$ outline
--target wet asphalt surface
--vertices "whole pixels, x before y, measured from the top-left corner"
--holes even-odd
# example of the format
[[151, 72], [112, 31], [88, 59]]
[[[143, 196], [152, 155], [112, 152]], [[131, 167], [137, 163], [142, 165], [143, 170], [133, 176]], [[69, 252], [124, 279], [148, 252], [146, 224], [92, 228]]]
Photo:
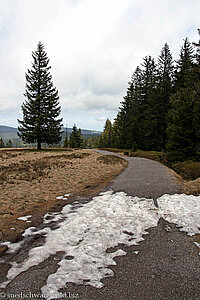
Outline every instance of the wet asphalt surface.
[[[181, 193], [181, 188], [176, 182], [168, 168], [161, 164], [157, 162], [150, 160], [142, 158], [126, 157], [122, 157], [128, 161], [128, 166], [121, 175], [117, 176], [110, 184], [105, 190], [111, 188], [115, 192], [123, 191], [129, 195], [134, 196], [142, 197], [155, 200], [164, 194], [170, 194]], [[110, 152], [98, 150], [101, 154], [110, 154]], [[117, 154], [113, 155], [121, 156]]]
[[[120, 248], [127, 252], [127, 256], [120, 256], [115, 258], [117, 265], [109, 267], [114, 271], [115, 276], [102, 279], [104, 287], [99, 289], [86, 285], [67, 284], [65, 289], [61, 290], [65, 296], [59, 299], [102, 300], [118, 300], [132, 299], [145, 300], [200, 300], [200, 258], [198, 249], [193, 243], [195, 237], [189, 237], [184, 233], [179, 231], [174, 224], [170, 224], [161, 218], [157, 227], [152, 228], [148, 230], [149, 234], [145, 236], [145, 240], [138, 245], [129, 247], [121, 245], [107, 251], [115, 251]], [[156, 205], [156, 199], [163, 194], [173, 194], [181, 192], [181, 188], [176, 183], [168, 169], [158, 163], [146, 159], [136, 158], [126, 158], [129, 164], [122, 174], [113, 180], [105, 190], [113, 189], [114, 192], [123, 191], [129, 195], [155, 199]], [[63, 254], [62, 252], [54, 255], [42, 263], [17, 276], [0, 295], [0, 299], [10, 299], [12, 295], [12, 299], [27, 299], [34, 298], [31, 294], [35, 293], [39, 295], [41, 287], [44, 286], [49, 275], [57, 270], [57, 265]], [[30, 245], [34, 246], [41, 245], [44, 239], [38, 237], [26, 243], [20, 252], [10, 259], [14, 261], [21, 261], [26, 258]], [[80, 202], [86, 202], [91, 200], [80, 198]], [[7, 265], [4, 265], [5, 271], [0, 274], [6, 274]], [[134, 251], [140, 251], [136, 255]], [[14, 298], [13, 294], [18, 295]]]

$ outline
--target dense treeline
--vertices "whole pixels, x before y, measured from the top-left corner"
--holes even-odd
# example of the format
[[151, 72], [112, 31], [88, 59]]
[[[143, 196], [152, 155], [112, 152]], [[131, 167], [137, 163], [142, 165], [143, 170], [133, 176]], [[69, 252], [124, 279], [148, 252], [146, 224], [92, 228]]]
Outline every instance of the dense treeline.
[[65, 138], [63, 144], [63, 148], [93, 148], [98, 147], [99, 135], [83, 134], [80, 128], [78, 129], [74, 123], [71, 134], [68, 134], [67, 130], [66, 128]]
[[6, 144], [5, 142], [4, 142], [2, 138], [0, 138], [0, 148], [12, 148], [13, 146], [12, 141], [9, 139]]
[[[99, 140], [99, 147], [110, 147], [131, 149], [166, 151], [169, 160], [178, 161], [194, 158], [200, 161], [200, 41], [197, 43], [191, 43], [186, 37], [180, 51], [179, 59], [174, 62], [168, 44], [165, 44], [156, 62], [151, 56], [147, 56], [143, 59], [143, 63], [139, 66], [135, 70], [128, 85], [127, 91], [118, 112], [113, 125], [107, 120], [105, 126], [104, 131]], [[200, 35], [200, 30], [197, 31]]]

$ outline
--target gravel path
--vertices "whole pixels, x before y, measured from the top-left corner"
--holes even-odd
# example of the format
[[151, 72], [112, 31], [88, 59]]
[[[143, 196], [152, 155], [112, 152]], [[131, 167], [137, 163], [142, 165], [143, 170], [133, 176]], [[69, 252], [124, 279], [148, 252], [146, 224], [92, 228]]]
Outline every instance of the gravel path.
[[[71, 284], [67, 284], [66, 289], [61, 291], [67, 296], [61, 299], [100, 300], [130, 300], [134, 299], [143, 300], [200, 300], [200, 260], [197, 247], [193, 243], [193, 237], [189, 237], [184, 233], [179, 231], [176, 226], [165, 221], [161, 218], [157, 227], [151, 228], [148, 235], [145, 236], [145, 240], [137, 246], [126, 247], [120, 244], [120, 248], [126, 251], [128, 255], [115, 258], [117, 265], [110, 267], [116, 275], [101, 280], [106, 285], [100, 289], [87, 286]], [[146, 159], [136, 158], [125, 158], [129, 161], [129, 165], [123, 173], [111, 182], [107, 189], [111, 188], [116, 192], [121, 190], [130, 195], [154, 199], [166, 193], [173, 194], [181, 191], [168, 169], [158, 163]], [[16, 277], [7, 287], [4, 292], [8, 294], [15, 293], [40, 293], [40, 288], [44, 285], [48, 275], [55, 271], [58, 267], [56, 261], [62, 253], [58, 253], [41, 264], [32, 268]], [[40, 240], [36, 240], [35, 243], [40, 243]], [[24, 296], [20, 299], [27, 299]], [[138, 254], [133, 253], [137, 250]], [[18, 258], [21, 259], [21, 253]]]

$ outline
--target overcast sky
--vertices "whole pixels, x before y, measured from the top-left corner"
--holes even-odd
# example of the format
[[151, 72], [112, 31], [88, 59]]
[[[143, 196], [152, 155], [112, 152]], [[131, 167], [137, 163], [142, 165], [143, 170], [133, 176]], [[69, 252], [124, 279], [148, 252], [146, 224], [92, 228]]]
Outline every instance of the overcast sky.
[[152, 55], [156, 60], [164, 43], [168, 43], [174, 59], [178, 57], [183, 40], [187, 35], [191, 42], [198, 41], [197, 29], [200, 25], [200, 0], [194, 0], [49, 0], [0, 0], [0, 125], [5, 125], [17, 127], [17, 118], [22, 119], [21, 106], [24, 100], [25, 82], [25, 73], [31, 68], [32, 58], [32, 51], [36, 50], [39, 41], [43, 42], [52, 67], [51, 72], [53, 79], [54, 85], [59, 91], [63, 122], [71, 128], [74, 123], [80, 128], [102, 130], [105, 122], [106, 118], [114, 119], [127, 88], [127, 84], [135, 68], [142, 63], [144, 55]]

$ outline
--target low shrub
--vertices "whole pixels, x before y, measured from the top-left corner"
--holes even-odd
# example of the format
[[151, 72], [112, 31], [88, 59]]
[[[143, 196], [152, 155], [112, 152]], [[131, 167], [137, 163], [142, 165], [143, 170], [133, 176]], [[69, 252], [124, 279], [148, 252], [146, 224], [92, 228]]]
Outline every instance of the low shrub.
[[126, 149], [122, 149], [112, 148], [99, 148], [97, 149], [102, 150], [116, 153], [124, 153], [122, 152], [126, 151]]
[[172, 166], [173, 170], [175, 171], [183, 177], [184, 179], [189, 180], [194, 180], [200, 177], [200, 162], [194, 161], [183, 161], [185, 162], [181, 162], [173, 163]]
[[[166, 154], [164, 152], [152, 151], [146, 151], [138, 150], [134, 152], [132, 152], [130, 151], [128, 155], [132, 157], [138, 157], [154, 160], [160, 162], [164, 164], [167, 164], [168, 163], [166, 158]], [[126, 154], [125, 151], [124, 154]]]
[[105, 164], [115, 164], [117, 163], [124, 164], [127, 162], [122, 158], [117, 156], [111, 155], [102, 155], [104, 156], [99, 156], [97, 159], [97, 161]]

